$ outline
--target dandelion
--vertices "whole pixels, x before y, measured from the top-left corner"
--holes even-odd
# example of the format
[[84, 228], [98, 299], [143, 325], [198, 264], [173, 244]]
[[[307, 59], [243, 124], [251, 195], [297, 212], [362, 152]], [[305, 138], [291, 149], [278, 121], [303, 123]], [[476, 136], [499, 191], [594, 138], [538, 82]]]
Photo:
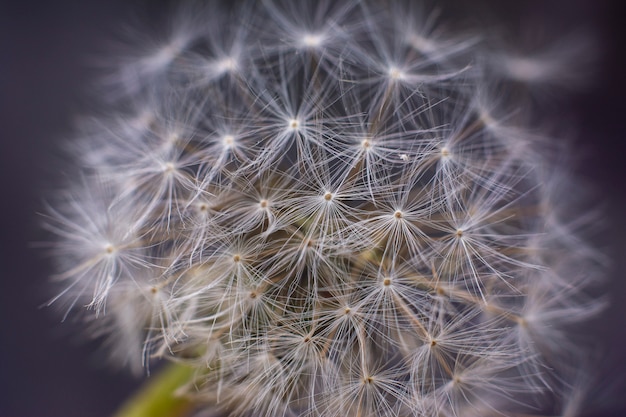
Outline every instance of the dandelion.
[[552, 54], [523, 57], [490, 46], [477, 35], [448, 33], [437, 15], [422, 8], [355, 1], [306, 3], [302, 9], [291, 2], [244, 2], [237, 14], [216, 4], [180, 6], [164, 35], [125, 55], [108, 79], [111, 91], [108, 113], [83, 122], [84, 137], [74, 145], [82, 177], [49, 208], [47, 226], [55, 234], [59, 273], [54, 277], [66, 288], [54, 301], [66, 300], [69, 313], [86, 305], [90, 331], [106, 337], [117, 362], [139, 369], [162, 358], [192, 369], [175, 393], [190, 400], [199, 412], [213, 408], [235, 416], [460, 416], [543, 412], [551, 399], [559, 399], [572, 359], [584, 352], [581, 344], [567, 342], [567, 324], [589, 318], [603, 303], [587, 297], [586, 289], [597, 281], [601, 257], [586, 243], [576, 222], [563, 215], [568, 204], [556, 181], [565, 175], [551, 139], [528, 126], [538, 102], [507, 95], [505, 89], [553, 81], [553, 70], [561, 65]]

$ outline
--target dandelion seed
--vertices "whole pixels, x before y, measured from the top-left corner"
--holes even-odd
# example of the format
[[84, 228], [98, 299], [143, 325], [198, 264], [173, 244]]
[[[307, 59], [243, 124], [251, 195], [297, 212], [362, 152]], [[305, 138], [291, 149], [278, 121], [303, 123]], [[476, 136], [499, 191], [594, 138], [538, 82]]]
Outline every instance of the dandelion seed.
[[293, 130], [298, 130], [300, 126], [300, 121], [296, 119], [291, 119], [288, 123], [289, 127]]
[[302, 38], [302, 44], [307, 47], [311, 48], [315, 48], [321, 46], [323, 42], [324, 38], [323, 35], [319, 34], [305, 34]]
[[236, 60], [232, 58], [225, 58], [219, 61], [218, 61], [216, 65], [218, 72], [227, 72], [234, 71], [236, 70], [238, 66]]
[[405, 79], [406, 75], [404, 72], [399, 69], [395, 67], [391, 67], [389, 70], [389, 77], [394, 80], [401, 80]]

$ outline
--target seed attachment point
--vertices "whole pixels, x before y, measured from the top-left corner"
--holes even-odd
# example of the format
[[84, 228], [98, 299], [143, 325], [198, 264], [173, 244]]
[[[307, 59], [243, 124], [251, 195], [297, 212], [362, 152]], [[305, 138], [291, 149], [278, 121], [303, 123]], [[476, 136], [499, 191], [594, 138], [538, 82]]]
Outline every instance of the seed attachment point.
[[300, 124], [299, 120], [295, 119], [291, 119], [288, 124], [290, 129], [294, 130], [298, 130], [300, 126]]
[[321, 46], [323, 41], [323, 36], [320, 34], [313, 34], [309, 33], [304, 35], [301, 40], [302, 45], [309, 48], [315, 48]]

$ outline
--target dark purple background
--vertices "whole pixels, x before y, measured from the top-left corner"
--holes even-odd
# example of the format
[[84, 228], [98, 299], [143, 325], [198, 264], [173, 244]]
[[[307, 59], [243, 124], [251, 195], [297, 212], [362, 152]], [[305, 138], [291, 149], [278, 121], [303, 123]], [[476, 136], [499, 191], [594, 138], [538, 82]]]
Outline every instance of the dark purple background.
[[[0, 191], [0, 374], [0, 417], [102, 417], [110, 415], [136, 383], [132, 378], [107, 370], [102, 357], [95, 353], [96, 343], [86, 343], [76, 336], [82, 329], [69, 323], [62, 323], [53, 310], [39, 307], [49, 296], [47, 280], [51, 265], [32, 244], [45, 238], [40, 229], [41, 219], [35, 214], [42, 209], [42, 198], [63, 168], [53, 163], [60, 141], [71, 133], [74, 115], [84, 112], [89, 82], [98, 78], [90, 64], [121, 22], [127, 22], [133, 10], [147, 5], [147, 1], [85, 1], [0, 2]], [[614, 260], [611, 275], [610, 294], [615, 302], [595, 328], [597, 338], [610, 348], [600, 374], [612, 380], [621, 376], [621, 385], [598, 384], [596, 392], [606, 394], [591, 405], [608, 408], [603, 416], [626, 416], [626, 399], [624, 379], [626, 366], [626, 166], [626, 71], [623, 42], [625, 16], [619, 8], [621, 0], [539, 0], [519, 2], [492, 0], [488, 2], [494, 16], [500, 16], [514, 28], [521, 28], [531, 15], [558, 29], [592, 28], [598, 40], [599, 57], [596, 62], [596, 83], [583, 93], [578, 93], [554, 115], [570, 125], [578, 126], [576, 142], [584, 157], [579, 173], [597, 186], [600, 201], [606, 205], [606, 221], [598, 240]], [[148, 15], [158, 12], [161, 5], [151, 4]], [[468, 4], [464, 13], [471, 14]]]

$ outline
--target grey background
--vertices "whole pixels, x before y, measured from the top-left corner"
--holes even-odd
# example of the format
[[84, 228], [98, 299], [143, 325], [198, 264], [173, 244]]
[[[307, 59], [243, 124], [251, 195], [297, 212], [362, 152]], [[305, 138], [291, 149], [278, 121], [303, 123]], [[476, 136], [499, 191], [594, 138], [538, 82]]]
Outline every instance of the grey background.
[[[69, 322], [60, 323], [60, 317], [51, 309], [38, 307], [51, 296], [46, 280], [51, 268], [42, 251], [33, 247], [45, 237], [40, 228], [41, 220], [36, 213], [42, 210], [42, 198], [65, 172], [58, 144], [71, 134], [74, 116], [89, 111], [89, 83], [97, 78], [97, 71], [92, 64], [120, 23], [139, 13], [149, 19], [163, 11], [163, 2], [110, 0], [112, 1], [85, 1], [0, 2], [0, 202], [0, 416], [98, 417], [109, 415], [139, 382], [122, 372], [111, 371], [98, 352], [98, 341], [86, 341], [77, 336], [82, 328]], [[596, 200], [606, 208], [605, 221], [596, 239], [614, 261], [610, 274], [609, 292], [614, 303], [590, 330], [606, 349], [596, 353], [605, 359], [598, 368], [600, 382], [594, 387], [598, 391], [589, 402], [590, 416], [626, 416], [626, 397], [624, 379], [626, 368], [626, 240], [626, 68], [622, 43], [624, 15], [620, 8], [620, 0], [539, 0], [519, 2], [493, 0], [484, 2], [491, 15], [514, 30], [537, 18], [555, 31], [589, 28], [596, 38], [595, 82], [587, 91], [575, 93], [555, 111], [553, 117], [578, 128], [572, 133], [581, 158], [578, 174], [598, 189]], [[476, 2], [444, 2], [454, 14], [471, 16]]]

